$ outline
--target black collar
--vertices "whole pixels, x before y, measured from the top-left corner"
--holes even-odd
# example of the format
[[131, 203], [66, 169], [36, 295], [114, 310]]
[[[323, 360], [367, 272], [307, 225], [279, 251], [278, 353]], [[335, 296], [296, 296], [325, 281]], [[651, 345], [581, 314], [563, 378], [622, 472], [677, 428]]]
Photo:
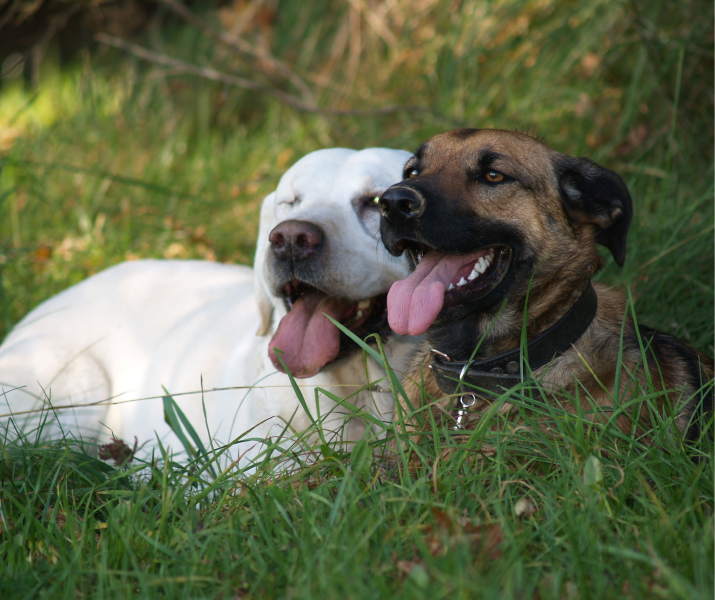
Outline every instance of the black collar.
[[[521, 348], [517, 348], [485, 360], [475, 360], [470, 363], [455, 361], [445, 354], [436, 350], [432, 350], [431, 368], [441, 392], [446, 395], [455, 394], [458, 387], [465, 393], [471, 392], [472, 387], [480, 388], [480, 394], [486, 398], [499, 396], [512, 387], [524, 380], [520, 371]], [[528, 362], [531, 371], [535, 371], [550, 362], [555, 356], [568, 350], [581, 336], [592, 322], [597, 310], [597, 296], [590, 281], [577, 301], [559, 321], [527, 344]], [[460, 379], [466, 385], [459, 386]]]

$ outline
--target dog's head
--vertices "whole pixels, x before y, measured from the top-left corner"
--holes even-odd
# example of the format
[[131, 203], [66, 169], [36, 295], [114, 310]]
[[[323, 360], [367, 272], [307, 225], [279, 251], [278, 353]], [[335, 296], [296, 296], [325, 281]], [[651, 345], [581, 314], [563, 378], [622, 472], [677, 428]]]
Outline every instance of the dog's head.
[[272, 334], [268, 355], [277, 369], [283, 370], [274, 349], [282, 351], [284, 360], [295, 377], [310, 377], [354, 347], [323, 315], [329, 315], [360, 335], [387, 330], [386, 295], [391, 285], [408, 274], [407, 259], [390, 256], [379, 241], [379, 211], [375, 199], [392, 184], [401, 179], [403, 165], [410, 155], [405, 151], [375, 148], [358, 151], [337, 148], [313, 152], [300, 160], [285, 173], [277, 187], [263, 202], [255, 263], [256, 294], [261, 316], [259, 335]]
[[425, 332], [432, 323], [446, 324], [492, 313], [507, 299], [507, 310], [521, 310], [528, 288], [530, 311], [548, 293], [552, 303], [560, 301], [554, 285], [570, 293], [604, 264], [594, 245], [599, 242], [609, 249], [620, 266], [624, 262], [628, 228], [633, 214], [630, 195], [620, 176], [584, 158], [572, 158], [556, 152], [539, 140], [520, 133], [494, 130], [457, 130], [430, 138], [406, 163], [402, 181], [388, 189], [379, 200], [382, 239], [388, 251], [396, 257], [406, 251], [412, 258], [412, 275], [392, 288], [388, 302], [391, 328], [400, 333], [414, 335]]

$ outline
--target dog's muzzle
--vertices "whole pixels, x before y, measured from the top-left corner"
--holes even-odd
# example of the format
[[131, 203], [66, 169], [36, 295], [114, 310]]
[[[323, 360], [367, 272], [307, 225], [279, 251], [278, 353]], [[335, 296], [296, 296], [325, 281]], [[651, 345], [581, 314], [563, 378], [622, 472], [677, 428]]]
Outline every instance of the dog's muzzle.
[[396, 185], [391, 187], [385, 192], [381, 196], [378, 203], [382, 217], [389, 223], [393, 225], [403, 225], [420, 217], [424, 212], [426, 206], [426, 202], [423, 196], [415, 189], [402, 185]]
[[[419, 190], [404, 184], [397, 184], [387, 189], [380, 197], [378, 203], [381, 214], [380, 231], [381, 239], [388, 252], [394, 256], [401, 256], [405, 250], [405, 240], [410, 240], [419, 243], [415, 236], [419, 237], [420, 222], [427, 206], [426, 199]], [[411, 264], [412, 270], [416, 264]]]

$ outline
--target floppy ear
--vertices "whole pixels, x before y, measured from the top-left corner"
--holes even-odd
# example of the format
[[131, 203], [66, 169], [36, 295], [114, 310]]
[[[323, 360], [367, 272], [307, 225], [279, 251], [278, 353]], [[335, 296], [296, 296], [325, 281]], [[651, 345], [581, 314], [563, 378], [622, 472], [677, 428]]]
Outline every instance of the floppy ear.
[[263, 336], [268, 332], [271, 325], [274, 309], [271, 296], [265, 284], [264, 277], [265, 257], [268, 250], [268, 238], [275, 211], [275, 191], [264, 199], [261, 209], [259, 231], [254, 262], [254, 291], [259, 312], [260, 321], [256, 336]]
[[563, 206], [570, 220], [576, 223], [591, 223], [600, 228], [595, 240], [610, 250], [617, 264], [622, 267], [625, 259], [627, 234], [632, 218], [633, 211], [631, 197], [627, 187], [620, 176], [614, 172], [600, 166], [585, 158], [572, 158], [561, 154], [556, 161], [557, 173]]

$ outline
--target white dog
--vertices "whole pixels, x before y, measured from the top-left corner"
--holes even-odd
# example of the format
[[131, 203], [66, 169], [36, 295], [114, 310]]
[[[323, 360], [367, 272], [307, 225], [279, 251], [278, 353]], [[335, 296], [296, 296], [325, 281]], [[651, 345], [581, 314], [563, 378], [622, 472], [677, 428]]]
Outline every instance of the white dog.
[[[263, 203], [254, 268], [197, 261], [144, 260], [117, 265], [57, 295], [32, 311], [15, 327], [0, 348], [0, 422], [13, 438], [15, 425], [29, 431], [37, 427], [40, 407], [50, 408], [42, 436], [64, 432], [86, 440], [108, 441], [112, 435], [128, 440], [151, 441], [158, 437], [175, 451], [183, 447], [165, 423], [161, 395], [170, 392], [208, 446], [209, 433], [215, 444], [226, 444], [254, 428], [249, 437], [261, 440], [284, 431], [288, 422], [294, 431], [305, 431], [311, 424], [279, 363], [276, 348], [298, 380], [313, 418], [320, 414], [326, 431], [343, 426], [347, 410], [322, 393], [316, 406], [316, 387], [324, 388], [341, 399], [353, 395], [368, 383], [361, 350], [323, 316], [329, 314], [362, 337], [374, 331], [387, 336], [386, 350], [392, 366], [400, 371], [414, 342], [388, 332], [384, 297], [393, 282], [409, 274], [404, 261], [390, 256], [378, 240], [379, 213], [373, 199], [400, 178], [408, 152], [376, 148], [364, 150], [330, 149], [311, 153], [291, 167]], [[362, 391], [348, 401], [389, 423], [394, 403], [390, 393]], [[365, 422], [352, 420], [342, 435], [353, 442], [363, 435]], [[258, 454], [261, 444], [243, 442], [237, 446], [246, 462]], [[381, 367], [368, 359], [370, 382], [385, 377]], [[255, 389], [208, 390], [257, 385]]]

